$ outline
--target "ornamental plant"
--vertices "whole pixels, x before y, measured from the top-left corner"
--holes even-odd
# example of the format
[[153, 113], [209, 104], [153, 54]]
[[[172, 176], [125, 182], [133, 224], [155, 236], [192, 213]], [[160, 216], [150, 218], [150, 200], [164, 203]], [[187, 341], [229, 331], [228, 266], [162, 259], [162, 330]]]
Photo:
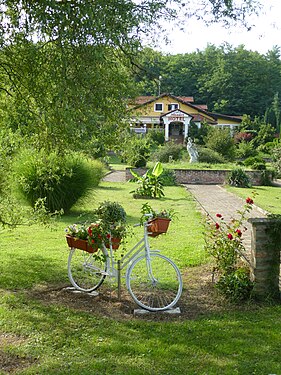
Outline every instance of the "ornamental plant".
[[250, 274], [248, 265], [242, 261], [243, 257], [245, 261], [245, 248], [243, 244], [243, 235], [247, 229], [245, 225], [246, 220], [254, 202], [252, 198], [248, 197], [242, 210], [237, 210], [237, 218], [233, 218], [230, 222], [226, 222], [221, 212], [216, 214], [216, 222], [208, 218], [205, 235], [205, 248], [209, 255], [214, 259], [215, 263], [213, 274], [218, 274], [218, 279], [216, 283], [216, 287], [225, 297], [234, 302], [244, 300], [249, 298], [253, 287], [253, 283], [250, 279]]
[[66, 228], [66, 234], [79, 239], [87, 240], [90, 246], [100, 248], [104, 245], [102, 244], [108, 245], [111, 238], [118, 238], [124, 241], [128, 233], [128, 229], [126, 223], [126, 213], [124, 209], [118, 202], [113, 202], [108, 201], [101, 203], [99, 207], [94, 211], [93, 216], [94, 220], [91, 222], [87, 221], [83, 223], [79, 224], [72, 224]]
[[[153, 209], [147, 202], [142, 205], [141, 212], [142, 215], [140, 219], [140, 223], [143, 224], [145, 221], [150, 220], [157, 218], [164, 218], [172, 220], [176, 215], [176, 213], [174, 209], [168, 209], [170, 210], [165, 209], [157, 210]], [[146, 216], [148, 215], [152, 215], [150, 217]]]

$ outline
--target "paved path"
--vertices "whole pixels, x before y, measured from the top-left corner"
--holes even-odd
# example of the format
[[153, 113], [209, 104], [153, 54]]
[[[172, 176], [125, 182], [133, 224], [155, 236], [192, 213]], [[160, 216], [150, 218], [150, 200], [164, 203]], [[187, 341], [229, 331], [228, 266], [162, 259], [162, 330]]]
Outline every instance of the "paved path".
[[[245, 204], [245, 200], [225, 190], [222, 186], [218, 185], [184, 185], [188, 191], [192, 194], [197, 202], [199, 207], [203, 213], [208, 214], [214, 221], [218, 221], [215, 214], [219, 213], [223, 215], [225, 221], [228, 222], [233, 218], [238, 217], [237, 211], [242, 209]], [[250, 223], [246, 222], [245, 226], [248, 230], [243, 233], [243, 243], [248, 253], [250, 249], [251, 239]], [[266, 217], [266, 212], [257, 206], [253, 205], [252, 209], [248, 216], [249, 217]], [[250, 190], [248, 195], [251, 197]]]
[[103, 181], [114, 182], [125, 182], [126, 180], [125, 175], [125, 171], [119, 171], [121, 170], [115, 171], [117, 170], [113, 170], [107, 174], [104, 178]]

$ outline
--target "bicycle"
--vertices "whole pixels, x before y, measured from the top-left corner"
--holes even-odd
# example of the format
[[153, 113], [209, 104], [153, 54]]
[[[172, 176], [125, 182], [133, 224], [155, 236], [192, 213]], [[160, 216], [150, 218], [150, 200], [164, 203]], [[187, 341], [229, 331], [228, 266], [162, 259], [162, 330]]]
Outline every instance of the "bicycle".
[[[132, 298], [139, 307], [151, 311], [160, 311], [171, 309], [178, 301], [181, 295], [183, 286], [181, 274], [178, 268], [171, 259], [161, 254], [159, 250], [151, 250], [149, 243], [149, 228], [150, 224], [147, 220], [143, 225], [144, 229], [144, 235], [118, 262], [114, 258], [111, 241], [109, 250], [103, 245], [101, 249], [96, 253], [86, 253], [71, 246], [68, 261], [68, 274], [71, 284], [77, 289], [84, 292], [91, 292], [99, 288], [107, 277], [115, 277], [118, 281], [118, 296], [120, 299], [121, 277], [121, 272], [126, 266], [126, 286]], [[134, 226], [140, 226], [139, 223]]]

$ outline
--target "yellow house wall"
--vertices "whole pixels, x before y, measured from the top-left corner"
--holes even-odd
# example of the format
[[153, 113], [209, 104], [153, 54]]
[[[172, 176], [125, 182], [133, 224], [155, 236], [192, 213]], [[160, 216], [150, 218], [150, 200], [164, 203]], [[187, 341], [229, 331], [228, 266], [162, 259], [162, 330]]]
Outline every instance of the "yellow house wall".
[[235, 120], [218, 118], [217, 121], [218, 125], [229, 125], [227, 124], [231, 125], [233, 124], [235, 125], [239, 125], [240, 123], [240, 121], [235, 121]]
[[[195, 108], [191, 107], [186, 104], [184, 104], [172, 98], [168, 97], [163, 97], [158, 100], [152, 102], [135, 109], [136, 110], [132, 110], [132, 115], [136, 116], [159, 117], [164, 114], [168, 112], [168, 105], [171, 104], [177, 104], [179, 105], [179, 109], [189, 114], [194, 115], [198, 114], [200, 112]], [[155, 106], [156, 103], [163, 104], [163, 110], [162, 112], [154, 110]], [[207, 119], [212, 120], [210, 116], [204, 115]]]

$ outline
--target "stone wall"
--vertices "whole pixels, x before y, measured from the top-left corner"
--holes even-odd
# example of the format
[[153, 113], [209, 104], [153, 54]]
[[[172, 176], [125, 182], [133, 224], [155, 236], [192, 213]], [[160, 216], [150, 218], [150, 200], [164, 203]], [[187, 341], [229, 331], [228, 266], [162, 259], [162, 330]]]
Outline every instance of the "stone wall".
[[251, 265], [251, 277], [254, 282], [254, 294], [261, 298], [276, 298], [280, 299], [281, 283], [280, 259], [281, 247], [281, 232], [279, 243], [275, 244], [270, 236], [269, 225], [274, 225], [274, 221], [272, 219], [264, 218], [250, 218], [249, 221], [252, 225], [251, 253], [251, 257], [250, 261]]
[[[198, 170], [174, 169], [176, 180], [179, 184], [224, 184], [227, 178], [229, 170]], [[262, 185], [261, 171], [248, 171], [246, 172], [249, 177], [252, 184], [256, 186]], [[143, 168], [133, 168], [133, 170], [138, 172], [141, 175], [145, 173], [147, 169]], [[130, 168], [126, 168], [126, 180], [133, 178], [130, 172]]]

